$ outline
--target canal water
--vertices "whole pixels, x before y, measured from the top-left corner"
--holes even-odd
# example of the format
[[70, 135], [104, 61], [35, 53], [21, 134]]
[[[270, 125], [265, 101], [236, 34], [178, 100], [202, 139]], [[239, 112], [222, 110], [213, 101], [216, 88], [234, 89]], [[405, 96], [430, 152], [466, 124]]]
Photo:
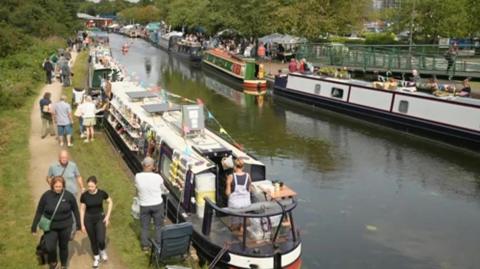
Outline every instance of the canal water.
[[[378, 125], [320, 109], [298, 104], [269, 94], [263, 99], [236, 91], [236, 86], [204, 67], [190, 65], [139, 39], [133, 40], [117, 35], [110, 35], [110, 42], [114, 56], [126, 68], [130, 75], [146, 86], [158, 85], [170, 91], [192, 99], [201, 98], [212, 113], [228, 133], [251, 153], [267, 165], [268, 178], [283, 181], [299, 193], [299, 205], [294, 216], [302, 231], [304, 268], [478, 268], [480, 263], [480, 155], [441, 144], [431, 140], [395, 131]], [[128, 54], [122, 55], [120, 48], [126, 42], [131, 43]]]

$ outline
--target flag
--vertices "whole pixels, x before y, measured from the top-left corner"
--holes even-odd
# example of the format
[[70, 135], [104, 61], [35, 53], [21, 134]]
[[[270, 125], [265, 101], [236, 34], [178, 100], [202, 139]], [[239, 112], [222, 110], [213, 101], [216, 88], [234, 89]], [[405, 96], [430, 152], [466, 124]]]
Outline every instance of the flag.
[[210, 112], [209, 111], [207, 115], [209, 119], [213, 119], [214, 118], [212, 113]]
[[219, 132], [221, 133], [219, 134], [225, 133], [223, 134], [227, 134], [226, 130], [224, 128], [220, 128]]
[[188, 126], [184, 125], [183, 128], [184, 133], [187, 134], [190, 130], [190, 128]]
[[245, 149], [244, 148], [243, 145], [235, 142], [234, 145], [236, 147], [241, 150]]
[[185, 155], [190, 156], [192, 152], [191, 151], [190, 147], [187, 145], [184, 149], [184, 153]]
[[202, 101], [200, 98], [197, 98], [196, 101], [198, 105], [204, 105], [203, 99]]

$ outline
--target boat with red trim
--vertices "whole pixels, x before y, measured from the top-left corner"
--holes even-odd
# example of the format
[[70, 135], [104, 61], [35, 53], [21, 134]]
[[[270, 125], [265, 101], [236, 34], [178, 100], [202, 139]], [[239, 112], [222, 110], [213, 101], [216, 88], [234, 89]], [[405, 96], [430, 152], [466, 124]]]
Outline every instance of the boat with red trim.
[[266, 90], [267, 86], [267, 82], [265, 78], [265, 71], [263, 65], [258, 63], [252, 58], [245, 58], [238, 55], [232, 54], [224, 50], [223, 50], [217, 48], [204, 51], [203, 58], [203, 63], [233, 78], [242, 82], [244, 87], [251, 88], [256, 88]]

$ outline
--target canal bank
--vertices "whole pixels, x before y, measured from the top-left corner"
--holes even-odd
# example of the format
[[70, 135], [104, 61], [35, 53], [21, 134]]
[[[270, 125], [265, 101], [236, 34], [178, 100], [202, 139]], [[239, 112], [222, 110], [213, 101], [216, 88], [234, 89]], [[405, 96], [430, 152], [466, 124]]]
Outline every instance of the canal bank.
[[480, 156], [452, 147], [446, 147], [428, 139], [399, 133], [374, 124], [299, 104], [273, 96], [267, 96], [261, 101], [257, 98], [243, 94], [215, 77], [173, 57], [141, 40], [133, 40], [128, 54], [122, 55], [120, 50], [126, 39], [117, 35], [110, 35], [113, 56], [126, 67], [132, 77], [137, 79], [146, 86], [157, 85], [192, 99], [201, 98], [227, 131], [270, 168], [266, 170], [269, 178], [277, 178], [294, 187], [300, 194], [299, 207], [295, 217], [303, 233], [304, 242], [303, 259], [305, 268], [472, 268], [480, 262], [476, 250], [480, 245], [480, 236], [475, 232], [480, 219], [479, 206], [480, 169], [477, 164]]

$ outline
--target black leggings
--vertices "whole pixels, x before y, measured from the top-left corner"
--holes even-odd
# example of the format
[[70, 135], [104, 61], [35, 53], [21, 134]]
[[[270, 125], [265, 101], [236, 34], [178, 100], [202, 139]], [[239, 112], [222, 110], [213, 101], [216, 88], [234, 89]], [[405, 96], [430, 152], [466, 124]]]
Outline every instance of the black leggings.
[[71, 224], [69, 227], [62, 229], [53, 229], [45, 233], [46, 246], [48, 254], [48, 263], [57, 263], [57, 241], [58, 243], [61, 265], [63, 266], [67, 266], [67, 261], [69, 252], [68, 249], [68, 245], [70, 237], [71, 231]]
[[84, 223], [91, 245], [92, 251], [94, 255], [99, 255], [99, 250], [104, 250], [105, 248], [106, 230], [105, 223], [103, 223], [104, 215], [90, 216], [86, 214], [84, 219]]

